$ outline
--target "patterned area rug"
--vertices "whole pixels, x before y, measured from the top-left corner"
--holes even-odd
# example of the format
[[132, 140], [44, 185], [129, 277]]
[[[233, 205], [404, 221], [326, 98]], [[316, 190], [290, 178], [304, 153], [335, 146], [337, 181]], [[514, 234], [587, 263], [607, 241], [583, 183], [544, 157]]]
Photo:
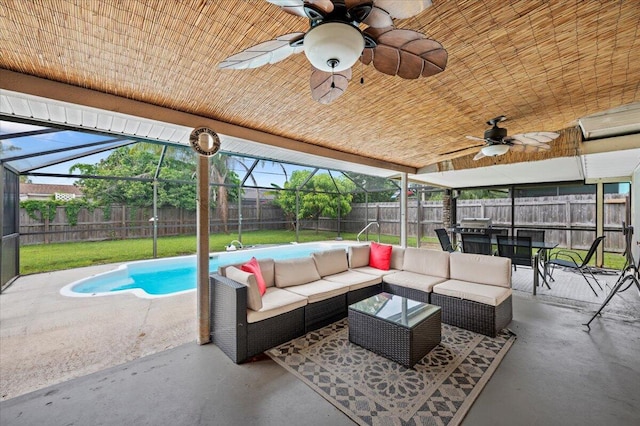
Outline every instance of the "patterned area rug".
[[406, 368], [349, 342], [347, 318], [270, 350], [266, 354], [300, 379], [360, 425], [456, 425], [460, 423], [516, 338], [510, 331], [503, 330], [495, 339], [448, 325], [442, 324], [442, 342], [411, 369]]

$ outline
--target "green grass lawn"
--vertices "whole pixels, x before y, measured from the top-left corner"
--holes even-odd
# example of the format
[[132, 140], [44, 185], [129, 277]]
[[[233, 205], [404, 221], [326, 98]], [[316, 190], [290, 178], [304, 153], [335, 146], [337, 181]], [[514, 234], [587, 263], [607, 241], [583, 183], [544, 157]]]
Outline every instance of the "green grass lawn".
[[[136, 260], [149, 259], [153, 257], [153, 240], [149, 238], [143, 239], [115, 240], [95, 242], [84, 242], [45, 244], [24, 246], [20, 248], [20, 274], [29, 274], [103, 264]], [[158, 238], [157, 247], [158, 257], [167, 257], [196, 254], [196, 236], [178, 236]], [[243, 233], [242, 239], [243, 245], [278, 244], [286, 244], [296, 240], [296, 235], [294, 231], [281, 230], [275, 231], [256, 231]], [[234, 239], [238, 238], [237, 234], [215, 234], [210, 236], [210, 252], [224, 251], [226, 246]], [[336, 232], [318, 232], [305, 230], [299, 233], [299, 242], [308, 242], [328, 240], [336, 240]], [[391, 244], [399, 244], [399, 237], [382, 235], [381, 242]], [[346, 240], [356, 240], [356, 234], [343, 233], [342, 238]], [[414, 239], [409, 243], [416, 245]], [[369, 239], [376, 239], [372, 234]]]
[[[20, 247], [20, 274], [29, 274], [103, 264], [136, 260], [149, 259], [153, 257], [153, 239], [141, 239], [117, 240], [94, 242], [83, 242], [31, 245]], [[196, 236], [179, 236], [158, 238], [157, 251], [159, 257], [167, 257], [196, 254]], [[285, 244], [296, 240], [295, 231], [279, 230], [270, 231], [256, 231], [243, 233], [242, 239], [243, 245], [278, 244]], [[237, 239], [237, 234], [210, 234], [210, 252], [223, 251], [232, 239]], [[299, 232], [299, 242], [310, 242], [336, 239], [336, 232], [317, 232], [310, 230]], [[605, 267], [621, 269], [624, 263], [624, 256], [613, 253], [605, 253]], [[381, 242], [389, 244], [399, 244], [400, 240], [398, 236], [381, 235]], [[438, 245], [436, 238], [426, 237], [421, 240], [421, 245], [426, 246]], [[342, 238], [346, 240], [356, 240], [356, 233], [342, 233]], [[417, 240], [413, 237], [408, 239], [408, 245], [415, 247]], [[375, 240], [377, 236], [370, 233], [370, 240]]]

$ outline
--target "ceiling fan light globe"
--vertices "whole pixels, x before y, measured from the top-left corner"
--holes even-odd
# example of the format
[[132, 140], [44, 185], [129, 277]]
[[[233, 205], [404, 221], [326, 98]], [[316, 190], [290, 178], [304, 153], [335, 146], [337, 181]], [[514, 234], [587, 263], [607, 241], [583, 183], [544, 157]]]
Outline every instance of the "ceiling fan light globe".
[[504, 154], [509, 151], [509, 147], [508, 145], [498, 144], [493, 144], [495, 145], [490, 145], [486, 146], [481, 149], [482, 152], [485, 156], [490, 157], [499, 156]]
[[304, 41], [304, 50], [305, 54], [312, 66], [319, 70], [327, 72], [338, 72], [343, 71], [352, 67], [361, 55], [365, 45], [365, 40], [360, 30], [346, 23], [336, 22], [328, 22], [312, 28], [305, 36]]

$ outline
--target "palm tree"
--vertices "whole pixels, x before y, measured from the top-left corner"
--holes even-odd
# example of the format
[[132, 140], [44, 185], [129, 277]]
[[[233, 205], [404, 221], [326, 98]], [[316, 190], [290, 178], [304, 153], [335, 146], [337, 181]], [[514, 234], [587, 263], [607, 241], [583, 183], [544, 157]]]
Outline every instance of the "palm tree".
[[212, 194], [212, 201], [216, 202], [216, 208], [223, 225], [223, 232], [228, 234], [228, 193], [227, 188], [224, 184], [227, 178], [229, 171], [228, 163], [229, 157], [224, 154], [217, 154], [211, 158], [210, 177], [212, 182], [216, 188]]

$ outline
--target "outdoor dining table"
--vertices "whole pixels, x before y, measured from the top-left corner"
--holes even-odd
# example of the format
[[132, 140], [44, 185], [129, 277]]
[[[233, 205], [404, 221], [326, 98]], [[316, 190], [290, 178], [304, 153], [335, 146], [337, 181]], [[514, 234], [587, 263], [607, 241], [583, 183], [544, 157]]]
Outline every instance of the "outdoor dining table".
[[[532, 251], [536, 250], [532, 257], [533, 281], [533, 295], [537, 295], [537, 288], [540, 284], [540, 277], [542, 277], [543, 283], [550, 289], [547, 279], [548, 273], [548, 266], [549, 254], [551, 250], [558, 246], [558, 243], [539, 241], [532, 241], [531, 244]], [[515, 239], [509, 238], [505, 240], [508, 244], [515, 244]], [[492, 244], [497, 244], [497, 237], [491, 237]]]

